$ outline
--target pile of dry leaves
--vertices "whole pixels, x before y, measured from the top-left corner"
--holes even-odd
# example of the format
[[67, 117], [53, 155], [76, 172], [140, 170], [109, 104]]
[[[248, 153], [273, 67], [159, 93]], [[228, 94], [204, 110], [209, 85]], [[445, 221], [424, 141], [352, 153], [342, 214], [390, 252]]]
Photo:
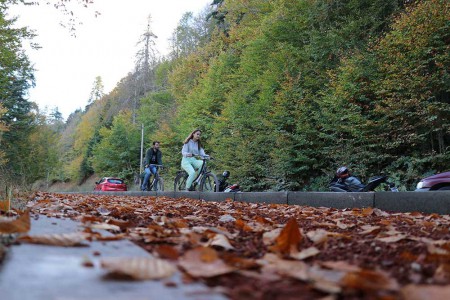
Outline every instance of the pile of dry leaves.
[[[390, 213], [373, 208], [340, 210], [340, 209], [235, 202], [231, 201], [215, 202], [159, 197], [142, 197], [37, 193], [30, 204], [33, 214], [78, 220], [87, 227], [83, 232], [58, 236], [21, 236], [20, 241], [62, 245], [75, 245], [89, 239], [113, 240], [118, 239], [129, 239], [153, 254], [154, 259], [133, 258], [117, 260], [104, 260], [101, 265], [110, 271], [125, 274], [135, 279], [155, 279], [168, 278], [176, 272], [182, 272], [186, 284], [193, 281], [201, 281], [210, 286], [220, 287], [221, 291], [231, 299], [450, 299], [450, 215], [411, 213]], [[111, 232], [111, 236], [100, 236], [95, 229], [105, 229]], [[14, 221], [22, 225], [26, 214]], [[0, 223], [0, 232], [5, 228]]]

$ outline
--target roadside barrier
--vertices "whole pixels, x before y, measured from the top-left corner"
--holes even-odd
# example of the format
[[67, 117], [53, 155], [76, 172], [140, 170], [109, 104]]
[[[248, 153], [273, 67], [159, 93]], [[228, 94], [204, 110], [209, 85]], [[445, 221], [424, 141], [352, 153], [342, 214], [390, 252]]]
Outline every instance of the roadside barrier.
[[378, 208], [385, 211], [398, 212], [415, 212], [445, 214], [450, 214], [450, 191], [422, 192], [369, 192], [357, 193], [317, 192], [240, 192], [236, 193], [210, 192], [175, 192], [171, 191], [157, 192], [141, 192], [137, 191], [119, 192], [103, 192], [95, 191], [93, 192], [75, 192], [81, 194], [104, 194], [117, 195], [140, 196], [161, 196], [173, 198], [182, 198], [199, 199], [207, 201], [224, 201], [228, 199], [235, 201], [254, 203], [301, 205], [317, 207], [328, 207], [341, 209], [348, 208], [356, 208], [371, 207]]

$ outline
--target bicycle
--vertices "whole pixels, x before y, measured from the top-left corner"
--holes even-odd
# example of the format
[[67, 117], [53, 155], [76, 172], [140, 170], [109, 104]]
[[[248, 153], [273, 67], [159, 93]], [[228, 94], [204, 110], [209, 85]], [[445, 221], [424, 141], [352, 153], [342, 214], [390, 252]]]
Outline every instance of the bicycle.
[[[197, 175], [193, 182], [191, 187], [194, 191], [199, 186], [199, 191], [204, 192], [219, 192], [219, 183], [216, 175], [208, 169], [207, 164], [207, 160], [210, 160], [209, 156], [201, 157], [203, 163], [197, 174]], [[186, 187], [186, 181], [188, 177], [188, 173], [183, 170], [177, 171], [177, 175], [174, 181], [174, 191], [184, 191]]]
[[159, 167], [163, 167], [164, 166], [160, 165], [151, 164], [151, 166], [156, 166], [157, 168], [157, 169], [156, 173], [151, 176], [153, 180], [149, 180], [146, 191], [153, 191], [151, 190], [158, 191], [164, 191], [164, 182], [163, 178], [159, 175]]

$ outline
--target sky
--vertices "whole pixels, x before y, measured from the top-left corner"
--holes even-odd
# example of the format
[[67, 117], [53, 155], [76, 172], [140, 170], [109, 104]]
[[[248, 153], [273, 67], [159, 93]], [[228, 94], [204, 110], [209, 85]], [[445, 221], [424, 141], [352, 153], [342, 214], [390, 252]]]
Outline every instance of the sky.
[[[65, 119], [78, 108], [83, 108], [87, 105], [90, 94], [97, 76], [101, 76], [104, 86], [104, 93], [108, 94], [122, 78], [132, 71], [135, 63], [134, 57], [138, 50], [137, 44], [142, 34], [146, 31], [148, 16], [151, 15], [151, 26], [153, 33], [157, 36], [156, 43], [160, 54], [168, 54], [169, 39], [184, 13], [190, 11], [195, 15], [211, 4], [213, 0], [94, 0], [94, 4], [87, 8], [82, 7], [77, 1], [72, 0], [71, 4], [77, 17], [77, 21], [82, 23], [76, 27], [76, 37], [72, 36], [69, 30], [59, 25], [63, 21], [68, 19], [61, 12], [49, 5], [29, 6], [14, 6], [9, 11], [9, 15], [19, 17], [16, 26], [26, 26], [34, 30], [38, 36], [32, 41], [38, 43], [42, 48], [37, 51], [25, 46], [26, 52], [35, 69], [36, 87], [30, 89], [28, 98], [39, 105], [40, 110], [49, 112], [56, 107], [62, 114]], [[94, 11], [99, 11], [100, 15], [96, 17]]]

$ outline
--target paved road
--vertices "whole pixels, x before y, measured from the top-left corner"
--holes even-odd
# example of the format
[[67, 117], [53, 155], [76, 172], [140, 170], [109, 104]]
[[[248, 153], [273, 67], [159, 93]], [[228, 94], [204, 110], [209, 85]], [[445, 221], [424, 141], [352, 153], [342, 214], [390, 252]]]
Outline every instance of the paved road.
[[[127, 240], [122, 241], [100, 242], [96, 241], [89, 243], [89, 247], [61, 247], [27, 244], [15, 245], [11, 247], [4, 261], [0, 265], [0, 300], [33, 300], [37, 299], [54, 300], [113, 300], [186, 299], [226, 299], [222, 295], [208, 291], [207, 287], [200, 284], [182, 284], [180, 274], [174, 275], [169, 281], [176, 283], [176, 287], [169, 287], [165, 285], [165, 281], [131, 281], [106, 279], [104, 270], [99, 267], [99, 259], [107, 257], [145, 257], [150, 255], [146, 251]], [[53, 233], [68, 233], [82, 230], [77, 222], [67, 219], [59, 219], [40, 216], [39, 220], [32, 220], [30, 235]], [[94, 262], [95, 268], [89, 268], [82, 265], [85, 256]], [[94, 255], [95, 252], [100, 252], [100, 256]]]

